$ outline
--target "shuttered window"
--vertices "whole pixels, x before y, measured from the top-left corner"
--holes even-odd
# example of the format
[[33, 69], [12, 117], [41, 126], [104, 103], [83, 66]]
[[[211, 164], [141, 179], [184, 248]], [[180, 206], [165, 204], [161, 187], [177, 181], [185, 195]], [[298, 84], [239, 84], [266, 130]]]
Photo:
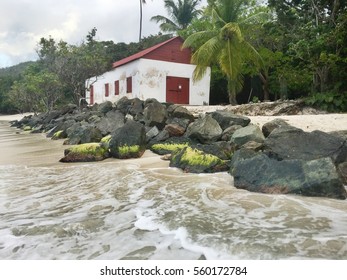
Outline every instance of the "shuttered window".
[[114, 82], [115, 90], [114, 94], [117, 95], [119, 95], [119, 80], [118, 80]]
[[132, 77], [128, 77], [127, 80], [127, 93], [132, 93]]
[[106, 83], [105, 86], [105, 97], [108, 97], [109, 95], [109, 83]]

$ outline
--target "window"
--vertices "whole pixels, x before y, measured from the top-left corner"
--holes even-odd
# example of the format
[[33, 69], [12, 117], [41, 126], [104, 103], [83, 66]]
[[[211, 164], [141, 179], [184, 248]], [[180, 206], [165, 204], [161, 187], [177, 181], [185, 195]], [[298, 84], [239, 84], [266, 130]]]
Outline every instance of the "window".
[[127, 80], [127, 93], [132, 93], [132, 77], [128, 77]]
[[119, 95], [119, 80], [118, 80], [114, 82], [115, 90], [114, 94], [117, 95]]
[[106, 83], [105, 86], [105, 97], [108, 97], [109, 95], [109, 83]]
[[92, 105], [94, 104], [94, 87], [92, 84], [90, 87], [90, 103], [89, 101], [90, 105]]

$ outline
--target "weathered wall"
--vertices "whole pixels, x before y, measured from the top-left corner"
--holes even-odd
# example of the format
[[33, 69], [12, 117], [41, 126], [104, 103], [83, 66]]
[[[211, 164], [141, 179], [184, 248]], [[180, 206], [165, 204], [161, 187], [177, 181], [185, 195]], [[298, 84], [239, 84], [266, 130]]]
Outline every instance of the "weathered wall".
[[[166, 76], [172, 76], [186, 78], [190, 78], [190, 90], [189, 105], [202, 105], [209, 102], [210, 78], [210, 69], [208, 69], [204, 78], [197, 82], [193, 82], [193, 72], [196, 66], [188, 64], [174, 63], [155, 60], [144, 59], [140, 59], [114, 69], [100, 76], [97, 81], [93, 84], [94, 88], [94, 103], [101, 103], [108, 100], [114, 102], [124, 96], [131, 98], [137, 97], [143, 100], [150, 98], [155, 98], [161, 102], [166, 102]], [[126, 78], [132, 75], [132, 93], [126, 93]], [[119, 79], [119, 95], [115, 95], [114, 82]], [[109, 82], [109, 97], [105, 97], [105, 84]], [[86, 99], [89, 104], [90, 101], [90, 95], [88, 90], [86, 93]]]

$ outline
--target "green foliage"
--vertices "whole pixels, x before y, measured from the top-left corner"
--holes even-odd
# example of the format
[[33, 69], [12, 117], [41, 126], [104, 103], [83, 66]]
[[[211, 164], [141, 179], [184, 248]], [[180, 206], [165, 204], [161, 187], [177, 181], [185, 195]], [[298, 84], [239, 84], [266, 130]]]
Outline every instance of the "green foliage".
[[193, 20], [195, 18], [202, 12], [196, 8], [202, 0], [180, 0], [176, 1], [172, 0], [164, 0], [165, 7], [169, 15], [169, 18], [165, 17], [161, 15], [154, 16], [150, 19], [155, 22], [160, 24], [160, 29], [164, 32], [171, 32], [176, 33], [187, 28]]
[[236, 104], [236, 94], [242, 90], [243, 86], [243, 68], [245, 63], [250, 63], [260, 70], [261, 64], [261, 58], [254, 48], [246, 39], [243, 32], [244, 26], [247, 25], [247, 1], [235, 0], [236, 1], [222, 0], [217, 1], [209, 1], [211, 8], [210, 17], [212, 24], [210, 29], [191, 34], [185, 41], [183, 46], [194, 48], [195, 51], [192, 57], [192, 62], [197, 65], [193, 75], [195, 80], [201, 79], [205, 73], [206, 67], [214, 64], [218, 64], [221, 70], [227, 78], [228, 86], [229, 100], [231, 104]]
[[[199, 150], [191, 148], [192, 147], [187, 147], [182, 155], [181, 160], [181, 162], [187, 164], [191, 166], [197, 165], [198, 166], [209, 166], [218, 164], [222, 164], [223, 162], [221, 159], [213, 155], [209, 154], [207, 154]], [[177, 153], [173, 155], [173, 157], [177, 156]]]
[[341, 93], [339, 93], [335, 91], [328, 91], [330, 92], [315, 93], [305, 99], [305, 103], [311, 106], [330, 112], [347, 112], [347, 92]]

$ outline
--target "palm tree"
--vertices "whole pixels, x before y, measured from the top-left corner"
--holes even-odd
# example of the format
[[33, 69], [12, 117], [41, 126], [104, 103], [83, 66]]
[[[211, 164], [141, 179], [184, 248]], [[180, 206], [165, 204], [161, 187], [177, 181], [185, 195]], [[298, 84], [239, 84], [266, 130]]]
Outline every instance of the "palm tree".
[[147, 1], [143, 0], [138, 1], [140, 2], [140, 23], [139, 38], [139, 42], [141, 41], [142, 33], [142, 20], [143, 14], [142, 12], [143, 4], [146, 4], [146, 2]]
[[211, 10], [212, 24], [212, 29], [195, 33], [189, 36], [184, 42], [183, 47], [190, 47], [196, 50], [192, 57], [192, 62], [197, 65], [194, 74], [194, 79], [197, 80], [201, 79], [205, 73], [207, 66], [217, 63], [227, 78], [228, 84], [229, 102], [234, 105], [237, 104], [236, 95], [243, 87], [243, 81], [242, 68], [245, 63], [253, 63], [259, 68], [262, 63], [260, 56], [257, 52], [245, 39], [242, 32], [242, 25], [246, 24], [250, 18], [241, 20], [241, 16], [247, 1], [239, 0], [221, 0], [213, 1], [209, 1]]
[[175, 33], [180, 30], [186, 29], [193, 19], [198, 16], [202, 12], [196, 8], [202, 0], [180, 0], [176, 1], [172, 0], [164, 0], [166, 9], [168, 13], [170, 18], [165, 17], [160, 15], [154, 16], [150, 20], [155, 21], [160, 24], [160, 29], [164, 32], [173, 32]]

